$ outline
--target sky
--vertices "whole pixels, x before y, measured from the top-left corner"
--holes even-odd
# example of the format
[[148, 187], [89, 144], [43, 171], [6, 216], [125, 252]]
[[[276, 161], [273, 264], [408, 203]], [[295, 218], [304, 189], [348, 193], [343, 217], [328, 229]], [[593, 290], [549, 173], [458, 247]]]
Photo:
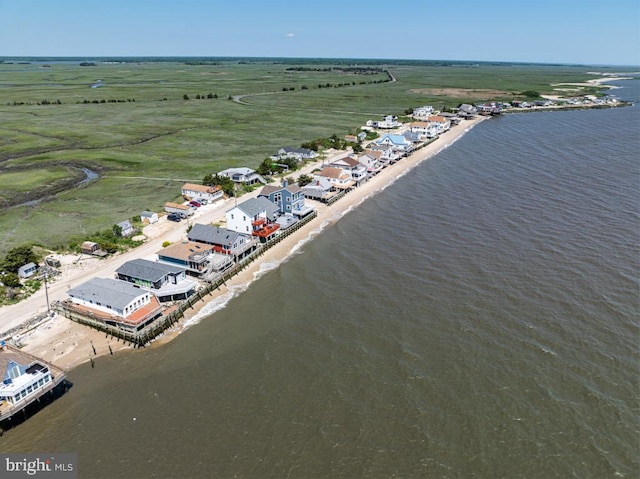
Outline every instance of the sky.
[[0, 57], [23, 56], [205, 56], [349, 58], [407, 59], [587, 64], [592, 65], [640, 65], [640, 0], [302, 0], [0, 0]]

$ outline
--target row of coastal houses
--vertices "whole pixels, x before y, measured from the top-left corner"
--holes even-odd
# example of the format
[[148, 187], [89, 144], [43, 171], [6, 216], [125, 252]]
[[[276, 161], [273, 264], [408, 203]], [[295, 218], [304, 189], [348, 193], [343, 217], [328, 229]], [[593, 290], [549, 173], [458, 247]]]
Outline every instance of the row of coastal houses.
[[163, 303], [186, 300], [197, 291], [201, 279], [210, 280], [220, 275], [256, 250], [258, 246], [274, 238], [280, 231], [285, 230], [315, 210], [307, 204], [298, 184], [289, 185], [285, 180], [281, 186], [265, 185], [259, 196], [237, 204], [226, 212], [226, 227], [215, 226], [195, 223], [188, 232], [185, 240], [169, 245], [157, 252], [154, 260], [138, 259], [126, 262], [116, 270], [115, 278], [94, 278], [68, 291], [68, 299], [63, 307], [76, 315], [82, 315], [111, 328], [134, 333], [141, 331], [162, 316]]
[[[196, 223], [191, 225], [185, 239], [162, 248], [153, 259], [138, 259], [126, 262], [118, 268], [114, 278], [94, 278], [69, 290], [65, 307], [74, 313], [89, 316], [93, 320], [115, 329], [131, 332], [140, 332], [160, 317], [166, 307], [189, 298], [196, 293], [202, 280], [212, 281], [250, 256], [263, 245], [314, 212], [313, 200], [328, 202], [359, 186], [384, 169], [449, 129], [452, 123], [448, 118], [438, 115], [426, 107], [427, 114], [422, 120], [403, 125], [399, 124], [396, 117], [386, 116], [377, 127], [384, 131], [358, 154], [352, 153], [336, 157], [313, 172], [311, 181], [303, 186], [283, 180], [280, 185], [270, 184], [251, 168], [232, 168], [216, 173], [242, 185], [264, 184], [256, 197], [238, 203], [225, 212], [225, 226]], [[181, 190], [185, 203], [166, 203], [165, 210], [190, 216], [194, 211], [191, 201], [213, 203], [225, 197], [220, 187], [185, 183]], [[317, 153], [309, 149], [283, 147], [271, 159], [295, 158], [298, 162], [315, 158]]]

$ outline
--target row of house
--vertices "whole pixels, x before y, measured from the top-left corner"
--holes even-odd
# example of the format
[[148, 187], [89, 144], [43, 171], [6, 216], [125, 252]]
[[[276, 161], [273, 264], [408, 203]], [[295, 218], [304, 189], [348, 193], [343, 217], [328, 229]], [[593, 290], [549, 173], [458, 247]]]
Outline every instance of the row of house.
[[284, 230], [312, 212], [313, 208], [305, 204], [305, 198], [298, 184], [290, 185], [285, 180], [281, 186], [266, 185], [258, 196], [237, 204], [226, 212], [226, 228], [196, 223], [189, 231], [186, 239], [168, 246], [157, 252], [155, 261], [138, 259], [126, 262], [116, 270], [115, 278], [94, 278], [68, 291], [67, 309], [91, 318], [111, 327], [130, 332], [139, 332], [162, 315], [162, 303], [187, 299], [197, 291], [198, 283], [193, 278], [210, 278], [225, 271], [257, 249], [258, 245], [272, 239], [280, 230]]
[[[403, 133], [385, 133], [375, 140], [371, 142], [361, 154], [346, 156], [335, 160], [313, 175], [313, 180], [302, 188], [304, 196], [311, 199], [323, 201], [329, 200], [340, 192], [360, 185], [389, 165], [396, 162], [426, 142], [435, 138], [451, 128], [452, 120], [444, 116], [433, 115], [433, 107], [423, 107], [420, 114], [424, 116], [424, 120], [412, 122], [406, 125]], [[365, 128], [377, 128], [388, 129], [392, 127], [398, 128], [403, 125], [397, 122], [397, 117], [387, 116], [380, 122], [368, 121]]]
[[[358, 186], [386, 167], [450, 128], [451, 120], [444, 116], [432, 114], [434, 110], [424, 107], [424, 119], [407, 124], [403, 133], [385, 133], [369, 144], [361, 154], [346, 155], [335, 159], [314, 173], [312, 181], [303, 187], [283, 180], [281, 185], [265, 184], [257, 196], [237, 204], [225, 212], [226, 227], [195, 223], [188, 232], [186, 239], [167, 246], [158, 251], [154, 261], [141, 259], [129, 261], [116, 270], [115, 278], [94, 278], [68, 291], [68, 305], [77, 312], [88, 315], [110, 326], [132, 332], [139, 331], [161, 316], [163, 303], [187, 299], [196, 292], [198, 284], [194, 278], [210, 279], [222, 273], [255, 251], [261, 243], [265, 243], [313, 212], [314, 208], [305, 200], [312, 199], [324, 201], [341, 192]], [[214, 202], [224, 197], [220, 187], [185, 183], [181, 190], [184, 199]], [[238, 183], [247, 184], [266, 183], [265, 179], [248, 168], [231, 168], [217, 173]], [[297, 149], [284, 147], [272, 159], [293, 158], [299, 161], [314, 158], [318, 153], [304, 148]], [[190, 216], [194, 210], [189, 204], [166, 203], [165, 210]], [[386, 116], [376, 127], [385, 129], [401, 126], [395, 116]]]

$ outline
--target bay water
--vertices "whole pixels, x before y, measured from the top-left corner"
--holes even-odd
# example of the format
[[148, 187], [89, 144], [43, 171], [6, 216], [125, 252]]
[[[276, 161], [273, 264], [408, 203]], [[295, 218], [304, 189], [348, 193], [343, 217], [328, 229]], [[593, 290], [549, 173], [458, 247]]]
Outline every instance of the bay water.
[[[639, 343], [640, 107], [505, 115], [480, 123], [459, 141], [405, 175], [300, 246], [290, 256], [212, 314], [204, 316], [168, 345], [96, 359], [95, 368], [85, 364], [67, 374], [74, 385], [66, 395], [0, 438], [2, 451], [79, 453], [79, 477], [94, 478], [462, 478], [638, 477], [640, 470], [639, 416], [640, 394]], [[619, 96], [638, 102], [640, 85], [636, 80], [620, 82]]]

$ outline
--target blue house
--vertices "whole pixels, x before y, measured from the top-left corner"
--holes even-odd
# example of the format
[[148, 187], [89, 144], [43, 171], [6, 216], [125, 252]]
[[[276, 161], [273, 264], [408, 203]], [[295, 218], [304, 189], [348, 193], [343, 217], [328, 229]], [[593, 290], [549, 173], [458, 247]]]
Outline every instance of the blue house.
[[314, 210], [305, 205], [305, 198], [301, 187], [296, 184], [291, 185], [285, 180], [281, 186], [268, 185], [264, 186], [258, 197], [265, 197], [273, 203], [277, 205], [281, 214], [291, 214], [302, 217]]

